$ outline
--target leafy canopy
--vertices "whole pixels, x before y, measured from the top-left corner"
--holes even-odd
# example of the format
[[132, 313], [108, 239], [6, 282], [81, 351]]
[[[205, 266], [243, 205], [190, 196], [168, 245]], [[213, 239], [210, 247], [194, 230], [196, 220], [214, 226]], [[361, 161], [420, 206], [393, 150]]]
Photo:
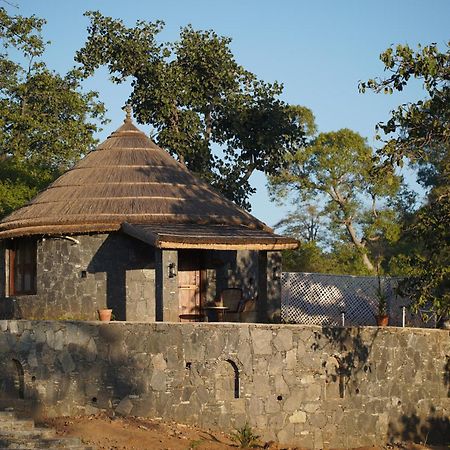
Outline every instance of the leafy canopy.
[[230, 49], [231, 39], [219, 36], [213, 31], [196, 31], [190, 26], [182, 28], [179, 40], [172, 43], [158, 43], [157, 38], [164, 25], [161, 21], [152, 22], [138, 21], [135, 27], [127, 28], [122, 21], [106, 17], [97, 12], [86, 12], [91, 21], [85, 46], [75, 54], [84, 76], [90, 76], [101, 66], [107, 66], [113, 82], [120, 83], [130, 77], [132, 81], [132, 91], [129, 101], [139, 122], [152, 124], [157, 142], [174, 155], [191, 170], [212, 184], [239, 205], [249, 208], [248, 197], [254, 191], [248, 180], [255, 169], [273, 175], [285, 161], [284, 156], [303, 142], [304, 135], [313, 122], [311, 112], [305, 108], [291, 106], [278, 99], [283, 89], [279, 83], [265, 83], [237, 63]]
[[375, 267], [368, 254], [372, 251], [372, 256], [376, 256], [377, 247], [382, 240], [396, 240], [398, 231], [392, 221], [394, 212], [385, 206], [384, 201], [398, 190], [400, 179], [385, 168], [382, 172], [374, 170], [376, 160], [372, 150], [358, 133], [348, 129], [342, 129], [336, 132], [320, 133], [304, 148], [299, 149], [295, 154], [286, 156], [287, 162], [286, 168], [270, 180], [272, 195], [286, 199], [289, 194], [294, 194], [297, 208], [305, 208], [313, 203], [316, 209], [328, 219], [331, 240], [350, 243], [359, 254], [368, 272], [374, 272]]
[[363, 92], [367, 87], [377, 92], [391, 93], [406, 88], [411, 78], [421, 80], [426, 94], [425, 98], [414, 103], [402, 105], [392, 112], [391, 117], [386, 123], [380, 123], [378, 127], [385, 143], [379, 154], [388, 156], [393, 164], [401, 164], [405, 158], [418, 166], [419, 181], [429, 189], [428, 202], [404, 222], [402, 235], [403, 253], [393, 259], [392, 265], [398, 272], [407, 276], [402, 288], [405, 294], [413, 299], [415, 308], [430, 308], [441, 317], [450, 316], [450, 241], [449, 237], [450, 221], [450, 186], [449, 182], [450, 164], [450, 41], [445, 52], [440, 52], [435, 43], [425, 47], [419, 46], [417, 52], [406, 45], [387, 49], [380, 57], [390, 75], [383, 79], [374, 79], [359, 85]]
[[[63, 76], [49, 70], [42, 59], [46, 43], [40, 34], [45, 21], [32, 16], [27, 18], [19, 15], [9, 15], [4, 7], [0, 7], [0, 44], [2, 48], [0, 55], [0, 217], [21, 206], [62, 172], [72, 165], [96, 143], [92, 134], [98, 130], [98, 126], [94, 120], [104, 120], [104, 106], [97, 101], [97, 94], [93, 92], [82, 93], [80, 83], [81, 79], [79, 71], [73, 70]], [[9, 48], [15, 49], [15, 59], [9, 55]]]
[[443, 174], [441, 165], [448, 165], [448, 151], [450, 143], [450, 58], [449, 41], [446, 52], [440, 52], [435, 43], [424, 47], [419, 45], [417, 52], [407, 45], [399, 45], [395, 48], [390, 48], [381, 54], [380, 58], [389, 74], [387, 77], [373, 79], [360, 83], [360, 92], [370, 89], [378, 93], [382, 92], [388, 94], [405, 89], [411, 78], [421, 80], [426, 97], [414, 103], [409, 103], [401, 105], [391, 113], [391, 117], [386, 123], [380, 122], [377, 126], [378, 136], [385, 144], [380, 153], [390, 158], [392, 163], [402, 165], [404, 157], [419, 166], [419, 179], [426, 187], [436, 184], [435, 176], [446, 177], [439, 182], [448, 184], [448, 167]]

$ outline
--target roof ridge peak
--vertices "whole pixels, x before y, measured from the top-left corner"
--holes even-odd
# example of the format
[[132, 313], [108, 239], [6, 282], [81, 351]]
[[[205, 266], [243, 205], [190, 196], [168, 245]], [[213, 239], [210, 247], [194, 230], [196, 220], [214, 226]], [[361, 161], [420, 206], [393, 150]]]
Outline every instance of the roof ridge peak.
[[124, 121], [124, 123], [132, 123], [132, 108], [130, 104], [128, 102], [123, 108], [126, 114]]

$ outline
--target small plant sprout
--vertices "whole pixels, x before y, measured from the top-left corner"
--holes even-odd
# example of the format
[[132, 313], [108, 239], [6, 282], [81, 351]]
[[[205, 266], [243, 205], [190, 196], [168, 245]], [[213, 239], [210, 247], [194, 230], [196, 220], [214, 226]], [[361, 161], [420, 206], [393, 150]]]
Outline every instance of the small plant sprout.
[[250, 425], [246, 422], [244, 426], [237, 428], [235, 432], [231, 433], [230, 438], [235, 442], [239, 444], [240, 448], [254, 448], [258, 446], [258, 440], [260, 436], [254, 433]]

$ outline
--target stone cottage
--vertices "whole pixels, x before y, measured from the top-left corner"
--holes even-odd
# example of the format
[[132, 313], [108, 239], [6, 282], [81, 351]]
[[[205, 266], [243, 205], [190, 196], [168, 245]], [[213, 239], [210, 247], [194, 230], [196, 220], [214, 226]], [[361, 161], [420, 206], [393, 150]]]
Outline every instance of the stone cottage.
[[[255, 299], [257, 321], [276, 320], [280, 307], [280, 250], [297, 247], [296, 240], [274, 234], [270, 228], [225, 198], [159, 147], [133, 124], [128, 113], [123, 125], [109, 136], [105, 141], [25, 206], [0, 221], [0, 318], [49, 319], [96, 319], [98, 309], [111, 308], [116, 320], [139, 321], [177, 321], [204, 318], [208, 308], [226, 290], [232, 288], [243, 298]], [[220, 303], [228, 321], [235, 306], [229, 305]]]

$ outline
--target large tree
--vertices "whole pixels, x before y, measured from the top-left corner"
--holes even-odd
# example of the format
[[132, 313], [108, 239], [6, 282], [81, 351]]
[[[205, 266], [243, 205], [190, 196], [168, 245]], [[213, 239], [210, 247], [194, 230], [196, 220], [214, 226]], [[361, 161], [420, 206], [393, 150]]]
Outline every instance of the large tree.
[[312, 140], [307, 147], [299, 149], [294, 155], [287, 155], [287, 167], [276, 176], [271, 178], [270, 183], [273, 195], [286, 198], [292, 193], [300, 209], [314, 201], [317, 210], [321, 210], [321, 214], [327, 217], [330, 225], [331, 241], [335, 241], [338, 247], [349, 243], [359, 255], [368, 273], [375, 273], [375, 258], [379, 258], [379, 248], [386, 239], [396, 239], [397, 229], [392, 221], [394, 212], [386, 206], [385, 200], [398, 191], [399, 179], [388, 167], [381, 171], [375, 171], [374, 153], [363, 138], [357, 133], [348, 129], [342, 129], [336, 132], [321, 133]]
[[402, 105], [392, 112], [390, 119], [385, 123], [378, 124], [380, 135], [385, 144], [379, 153], [390, 158], [392, 163], [401, 165], [405, 159], [409, 161], [418, 168], [418, 179], [429, 192], [426, 204], [420, 208], [414, 216], [405, 221], [403, 232], [404, 254], [400, 255], [393, 261], [398, 269], [408, 276], [403, 285], [404, 292], [414, 300], [415, 307], [430, 307], [440, 316], [450, 315], [450, 171], [450, 41], [445, 52], [441, 52], [435, 44], [418, 48], [417, 52], [407, 45], [399, 45], [395, 48], [388, 48], [380, 57], [388, 73], [387, 77], [374, 79], [360, 84], [360, 90], [371, 89], [377, 92], [391, 93], [405, 89], [412, 78], [421, 80], [426, 96], [417, 102]]
[[103, 120], [104, 106], [96, 100], [97, 95], [93, 92], [82, 93], [80, 83], [80, 72], [73, 70], [64, 75], [60, 75], [48, 69], [42, 59], [46, 44], [40, 34], [45, 21], [34, 16], [9, 15], [5, 8], [0, 7], [0, 113], [0, 217], [22, 205], [89, 150], [96, 142], [93, 135], [98, 129], [98, 123]]
[[91, 22], [86, 43], [76, 56], [86, 77], [91, 76], [99, 66], [107, 66], [113, 81], [119, 83], [131, 78], [132, 91], [129, 101], [139, 122], [151, 124], [155, 132], [155, 140], [174, 155], [190, 169], [211, 183], [239, 205], [249, 208], [248, 197], [254, 191], [249, 184], [249, 178], [256, 169], [273, 175], [284, 162], [284, 157], [301, 143], [312, 116], [308, 109], [288, 105], [279, 99], [283, 87], [277, 83], [265, 83], [237, 63], [231, 51], [229, 38], [221, 37], [212, 31], [196, 31], [190, 26], [182, 28], [179, 41], [163, 44], [156, 40], [164, 25], [160, 20], [153, 23], [138, 21], [135, 27], [127, 28], [122, 21], [106, 17], [97, 12], [88, 12]]

